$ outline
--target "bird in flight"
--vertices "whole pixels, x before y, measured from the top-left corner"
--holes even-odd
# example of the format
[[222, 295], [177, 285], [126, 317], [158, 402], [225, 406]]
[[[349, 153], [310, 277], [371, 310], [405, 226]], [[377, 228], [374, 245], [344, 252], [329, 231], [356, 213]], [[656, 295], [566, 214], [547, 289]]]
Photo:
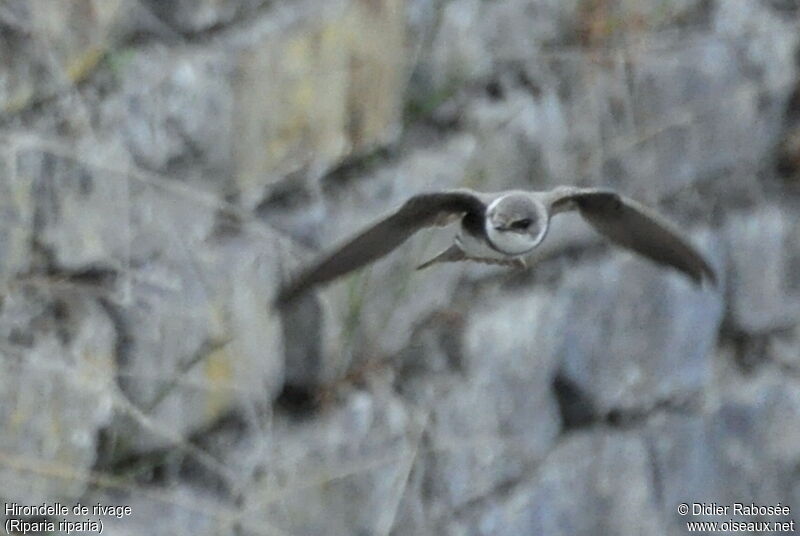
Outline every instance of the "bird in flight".
[[399, 208], [319, 259], [282, 287], [277, 294], [276, 306], [283, 307], [314, 287], [331, 281], [387, 255], [418, 231], [426, 227], [446, 225], [460, 220], [460, 227], [452, 245], [431, 259], [419, 265], [419, 270], [441, 262], [472, 261], [522, 268], [526, 267], [524, 258], [542, 242], [547, 234], [552, 216], [575, 209], [599, 232], [615, 243], [663, 265], [670, 266], [684, 273], [699, 285], [704, 279], [716, 284], [716, 273], [699, 251], [685, 238], [685, 234], [652, 210], [611, 190], [562, 186], [549, 191], [506, 191], [495, 193], [482, 193], [467, 189], [459, 189], [419, 194], [410, 198]]

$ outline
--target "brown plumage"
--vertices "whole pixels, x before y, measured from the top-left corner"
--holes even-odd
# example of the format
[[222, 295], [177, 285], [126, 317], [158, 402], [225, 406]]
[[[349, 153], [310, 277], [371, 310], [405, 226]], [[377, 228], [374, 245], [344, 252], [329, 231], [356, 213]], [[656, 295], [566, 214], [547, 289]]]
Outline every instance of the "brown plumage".
[[528, 254], [545, 238], [552, 215], [575, 209], [599, 232], [615, 243], [663, 265], [670, 266], [684, 273], [697, 284], [706, 279], [715, 285], [717, 275], [704, 257], [684, 236], [682, 232], [655, 212], [628, 198], [609, 190], [568, 187], [560, 187], [548, 192], [513, 191], [494, 193], [480, 193], [465, 189], [415, 195], [396, 210], [330, 252], [304, 270], [280, 290], [275, 305], [285, 306], [305, 292], [364, 266], [388, 254], [421, 229], [460, 217], [461, 225], [454, 244], [421, 267], [436, 263], [469, 260], [524, 267], [523, 256]]

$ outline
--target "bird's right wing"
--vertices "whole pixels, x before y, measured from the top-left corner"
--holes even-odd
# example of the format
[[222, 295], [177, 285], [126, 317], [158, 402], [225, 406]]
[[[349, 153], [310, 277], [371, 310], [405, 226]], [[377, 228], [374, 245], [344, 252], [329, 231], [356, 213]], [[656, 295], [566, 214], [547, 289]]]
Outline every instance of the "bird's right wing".
[[313, 287], [330, 281], [368, 264], [386, 255], [399, 246], [420, 229], [434, 225], [444, 216], [475, 212], [483, 215], [485, 208], [484, 202], [474, 193], [468, 190], [449, 191], [421, 194], [412, 197], [397, 210], [366, 229], [356, 236], [326, 255], [320, 260], [303, 271], [280, 290], [276, 299], [276, 305], [282, 307]]

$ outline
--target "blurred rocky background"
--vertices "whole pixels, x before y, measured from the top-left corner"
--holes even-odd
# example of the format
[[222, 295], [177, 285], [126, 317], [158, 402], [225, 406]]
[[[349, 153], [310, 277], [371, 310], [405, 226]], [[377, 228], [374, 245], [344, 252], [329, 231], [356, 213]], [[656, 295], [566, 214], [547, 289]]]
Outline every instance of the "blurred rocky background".
[[[131, 505], [134, 514], [123, 519], [103, 518], [105, 534], [372, 535], [685, 535], [679, 502], [788, 504], [800, 516], [800, 3], [786, 0], [3, 0], [0, 9], [0, 498], [2, 502]], [[573, 215], [563, 216], [524, 274], [480, 265], [441, 265], [416, 274], [412, 268], [449, 240], [452, 229], [419, 234], [394, 255], [307, 298], [281, 316], [268, 306], [277, 285], [327, 245], [334, 243], [419, 191], [450, 187], [547, 189], [559, 184], [606, 185], [657, 208], [688, 231], [721, 273], [719, 288], [696, 288], [685, 278], [609, 246]]]

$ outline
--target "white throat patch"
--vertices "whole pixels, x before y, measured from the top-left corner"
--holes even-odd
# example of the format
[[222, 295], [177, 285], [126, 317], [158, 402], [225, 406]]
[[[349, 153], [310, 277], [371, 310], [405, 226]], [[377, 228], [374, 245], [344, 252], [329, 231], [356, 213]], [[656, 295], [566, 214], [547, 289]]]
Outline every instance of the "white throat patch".
[[492, 202], [487, 208], [487, 215], [484, 224], [485, 231], [488, 238], [495, 247], [504, 253], [510, 256], [515, 256], [522, 255], [529, 252], [533, 249], [542, 241], [547, 230], [548, 225], [546, 211], [541, 211], [537, 210], [533, 216], [538, 223], [539, 231], [537, 235], [533, 236], [527, 233], [522, 233], [511, 231], [501, 231], [495, 228], [488, 214], [507, 196], [502, 196]]

